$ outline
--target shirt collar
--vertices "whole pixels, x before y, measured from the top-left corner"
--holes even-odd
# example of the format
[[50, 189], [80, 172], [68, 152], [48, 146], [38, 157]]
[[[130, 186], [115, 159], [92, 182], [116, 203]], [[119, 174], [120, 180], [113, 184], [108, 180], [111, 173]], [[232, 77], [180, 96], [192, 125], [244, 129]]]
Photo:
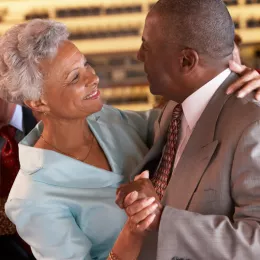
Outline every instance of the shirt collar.
[[11, 125], [22, 132], [23, 132], [23, 116], [22, 107], [20, 105], [16, 105], [16, 107], [13, 115], [9, 123], [9, 125]]
[[231, 71], [230, 69], [226, 69], [218, 75], [203, 86], [196, 91], [191, 95], [184, 100], [182, 104], [183, 112], [188, 124], [189, 128], [193, 130], [195, 126], [201, 115], [205, 109], [208, 103], [216, 91], [219, 87], [226, 79], [229, 75], [230, 75]]

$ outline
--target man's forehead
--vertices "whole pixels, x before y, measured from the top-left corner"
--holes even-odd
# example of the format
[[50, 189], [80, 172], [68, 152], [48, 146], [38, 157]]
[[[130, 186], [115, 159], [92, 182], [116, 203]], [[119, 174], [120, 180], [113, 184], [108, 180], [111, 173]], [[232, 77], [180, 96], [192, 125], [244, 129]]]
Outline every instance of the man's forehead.
[[143, 33], [143, 38], [141, 38], [145, 41], [148, 41], [148, 38], [154, 37], [158, 38], [157, 37], [161, 36], [161, 26], [162, 20], [158, 14], [158, 13], [154, 11], [152, 12], [150, 11], [147, 16], [146, 19], [144, 28]]

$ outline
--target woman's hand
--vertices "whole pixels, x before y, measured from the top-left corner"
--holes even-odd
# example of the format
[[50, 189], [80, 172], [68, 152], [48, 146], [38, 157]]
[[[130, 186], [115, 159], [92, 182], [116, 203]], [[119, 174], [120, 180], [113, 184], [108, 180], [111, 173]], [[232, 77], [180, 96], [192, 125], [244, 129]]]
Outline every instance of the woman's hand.
[[227, 90], [227, 94], [231, 94], [235, 92], [237, 92], [237, 94], [236, 94], [238, 98], [242, 98], [254, 91], [255, 91], [255, 99], [259, 101], [260, 101], [260, 77], [259, 73], [255, 70], [239, 64], [233, 61], [230, 61], [229, 64], [230, 69], [234, 72], [240, 75], [240, 78], [237, 80], [232, 84], [231, 84]]
[[[139, 192], [133, 191], [126, 196], [124, 200], [124, 208], [129, 218], [127, 224], [127, 225], [131, 232], [135, 233], [144, 234], [148, 231], [155, 228], [154, 227], [157, 222], [159, 216], [161, 216], [162, 206], [155, 192], [155, 197], [148, 197], [140, 196]], [[145, 179], [149, 180], [149, 173], [150, 172], [146, 171], [141, 174], [135, 177], [135, 181], [142, 180], [140, 179]]]

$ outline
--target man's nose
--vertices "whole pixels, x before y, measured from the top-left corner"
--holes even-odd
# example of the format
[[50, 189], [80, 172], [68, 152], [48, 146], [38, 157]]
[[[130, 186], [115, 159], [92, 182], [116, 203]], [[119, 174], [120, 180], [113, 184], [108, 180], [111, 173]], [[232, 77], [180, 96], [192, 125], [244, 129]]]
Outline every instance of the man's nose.
[[137, 53], [137, 58], [139, 61], [144, 62], [143, 51], [142, 53], [141, 47]]

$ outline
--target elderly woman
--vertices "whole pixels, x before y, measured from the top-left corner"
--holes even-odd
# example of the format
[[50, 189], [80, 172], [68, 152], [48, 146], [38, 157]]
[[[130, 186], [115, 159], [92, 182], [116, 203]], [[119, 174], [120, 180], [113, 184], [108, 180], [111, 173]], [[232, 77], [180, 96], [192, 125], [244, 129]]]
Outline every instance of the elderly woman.
[[[147, 113], [123, 112], [102, 104], [98, 87], [99, 79], [84, 56], [68, 38], [68, 32], [64, 25], [53, 21], [43, 20], [33, 20], [33, 21], [13, 27], [0, 39], [0, 96], [9, 101], [26, 105], [41, 115], [42, 121], [20, 144], [20, 161], [21, 167], [6, 204], [6, 213], [15, 225], [19, 234], [31, 247], [36, 259], [72, 259], [97, 260], [106, 259], [116, 239], [126, 220], [126, 215], [114, 204], [116, 188], [129, 178], [130, 173], [144, 157], [153, 138], [152, 127], [158, 112], [154, 110]], [[146, 229], [153, 220], [157, 204], [152, 197], [143, 202], [146, 214], [138, 226], [128, 220], [115, 246], [124, 247], [129, 241], [133, 241], [132, 250], [138, 253], [138, 232]], [[122, 259], [132, 259], [132, 255], [126, 249], [126, 256]], [[111, 259], [116, 259], [111, 255]]]
[[26, 105], [35, 111], [42, 114], [42, 121], [21, 143], [19, 147], [21, 169], [18, 174], [6, 204], [6, 212], [11, 221], [16, 225], [18, 233], [31, 247], [36, 259], [105, 259], [126, 220], [125, 213], [114, 204], [116, 187], [128, 179], [131, 172], [142, 159], [148, 150], [147, 144], [152, 141], [152, 130], [153, 122], [157, 115], [156, 111], [140, 114], [132, 112], [122, 112], [116, 109], [103, 105], [98, 88], [99, 79], [85, 57], [68, 38], [68, 32], [64, 25], [53, 21], [43, 20], [35, 20], [12, 28], [1, 38], [0, 47], [0, 85], [1, 95], [8, 101]]

